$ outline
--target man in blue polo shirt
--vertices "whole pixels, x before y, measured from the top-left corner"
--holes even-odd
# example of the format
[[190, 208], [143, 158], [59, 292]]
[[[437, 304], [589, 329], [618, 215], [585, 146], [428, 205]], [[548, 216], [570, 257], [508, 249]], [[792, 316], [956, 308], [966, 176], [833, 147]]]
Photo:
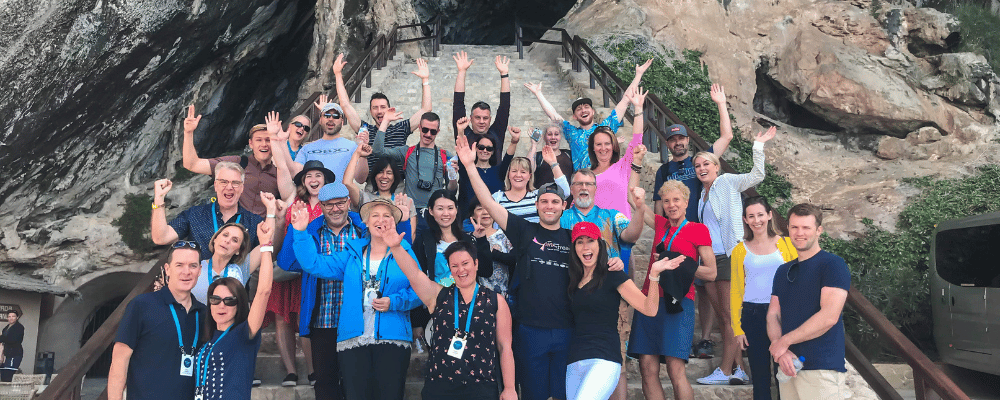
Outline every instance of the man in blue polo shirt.
[[206, 307], [192, 296], [191, 292], [201, 271], [199, 259], [199, 246], [193, 242], [181, 241], [173, 244], [164, 268], [168, 285], [161, 290], [136, 296], [129, 304], [120, 323], [114, 345], [108, 383], [108, 400], [120, 400], [124, 390], [127, 386], [129, 400], [155, 399], [192, 399], [194, 395], [194, 355], [199, 337], [200, 324], [210, 317]]
[[[806, 203], [796, 205], [789, 211], [788, 220], [789, 236], [798, 253], [798, 259], [780, 266], [775, 273], [770, 304], [767, 315], [767, 332], [771, 340], [770, 353], [785, 374], [793, 377], [789, 380], [779, 384], [780, 397], [785, 400], [812, 399], [844, 399], [846, 392], [845, 344], [842, 312], [851, 284], [850, 270], [842, 258], [821, 249], [818, 240], [822, 232], [822, 213], [819, 207]], [[793, 362], [800, 357], [803, 364], [802, 370], [796, 372]]]

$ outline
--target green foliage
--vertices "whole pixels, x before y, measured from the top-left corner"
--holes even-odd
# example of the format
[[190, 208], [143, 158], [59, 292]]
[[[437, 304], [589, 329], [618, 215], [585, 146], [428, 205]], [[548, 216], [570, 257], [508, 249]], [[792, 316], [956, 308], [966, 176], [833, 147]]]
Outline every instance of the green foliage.
[[[709, 96], [711, 84], [706, 66], [700, 62], [700, 52], [685, 49], [679, 57], [672, 50], [663, 55], [633, 38], [615, 37], [607, 41], [596, 44], [598, 51], [606, 51], [612, 56], [604, 60], [623, 82], [630, 82], [635, 74], [634, 66], [652, 57], [653, 63], [643, 76], [642, 86], [654, 94], [690, 128], [710, 144], [719, 138], [719, 128], [720, 120], [717, 106]], [[789, 206], [792, 185], [782, 176], [776, 173], [774, 167], [768, 164], [766, 178], [757, 188], [758, 193], [766, 197], [780, 210], [786, 210]], [[729, 149], [738, 155], [736, 159], [727, 159], [736, 170], [742, 173], [749, 172], [752, 167], [752, 142], [743, 139], [738, 128], [734, 128], [734, 138]], [[734, 126], [736, 119], [730, 116]]]
[[130, 249], [137, 254], [141, 255], [150, 253], [154, 247], [150, 235], [150, 225], [152, 197], [145, 194], [130, 194], [125, 196], [125, 202], [123, 215], [113, 221], [112, 225], [117, 226], [122, 239]]
[[[933, 179], [927, 176], [903, 181], [922, 190], [921, 194], [912, 199], [899, 215], [895, 233], [884, 230], [867, 218], [862, 221], [866, 227], [865, 236], [849, 241], [824, 236], [820, 242], [824, 249], [843, 257], [851, 268], [853, 284], [891, 321], [913, 340], [926, 353], [935, 353], [931, 333], [929, 293], [929, 257], [931, 238], [936, 225], [941, 221], [1000, 210], [1000, 166], [991, 165], [979, 168], [972, 176], [955, 179]], [[855, 314], [849, 313], [844, 316], [848, 334], [869, 357], [878, 358], [884, 351], [874, 331]]]
[[960, 2], [952, 5], [945, 11], [957, 17], [961, 25], [961, 41], [957, 50], [961, 52], [972, 52], [983, 55], [987, 60], [995, 73], [1000, 74], [1000, 29], [996, 28], [1000, 25], [1000, 17], [992, 13], [987, 5], [970, 2]]

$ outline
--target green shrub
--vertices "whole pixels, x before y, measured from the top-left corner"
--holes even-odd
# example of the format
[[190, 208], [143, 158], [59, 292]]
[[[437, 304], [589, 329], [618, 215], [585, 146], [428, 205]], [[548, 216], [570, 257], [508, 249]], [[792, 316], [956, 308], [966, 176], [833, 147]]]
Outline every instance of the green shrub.
[[983, 55], [987, 60], [995, 73], [1000, 74], [1000, 29], [996, 28], [1000, 25], [1000, 17], [992, 13], [987, 5], [971, 2], [939, 2], [935, 8], [953, 15], [961, 22], [961, 41], [956, 51], [963, 52], [971, 52]]
[[123, 241], [134, 252], [139, 255], [145, 255], [152, 251], [154, 246], [151, 239], [150, 232], [150, 225], [152, 197], [145, 194], [129, 194], [125, 196], [124, 212], [121, 217], [114, 220], [111, 224], [117, 227]]
[[[637, 38], [614, 37], [597, 45], [595, 50], [607, 52], [612, 57], [603, 59], [623, 82], [630, 82], [634, 76], [634, 65], [650, 58], [654, 61], [643, 77], [641, 85], [653, 93], [689, 127], [710, 144], [718, 139], [720, 121], [717, 107], [709, 95], [711, 84], [706, 66], [700, 62], [700, 52], [685, 49], [679, 58], [676, 53], [668, 51], [665, 57]], [[766, 168], [767, 174], [765, 180], [756, 188], [759, 194], [768, 198], [778, 210], [788, 210], [792, 186], [784, 177], [776, 173], [774, 167], [768, 164]], [[734, 127], [734, 138], [729, 149], [738, 155], [736, 159], [726, 159], [740, 173], [749, 172], [752, 167], [752, 142], [744, 139], [736, 125], [735, 118], [731, 115]]]

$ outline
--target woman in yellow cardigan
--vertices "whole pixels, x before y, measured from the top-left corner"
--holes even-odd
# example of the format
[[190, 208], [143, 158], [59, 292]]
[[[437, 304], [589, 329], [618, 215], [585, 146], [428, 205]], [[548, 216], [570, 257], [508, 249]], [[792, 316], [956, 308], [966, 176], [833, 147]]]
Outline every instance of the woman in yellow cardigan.
[[731, 261], [732, 273], [730, 300], [733, 332], [740, 346], [747, 350], [752, 378], [754, 400], [771, 400], [771, 360], [769, 352], [770, 341], [767, 334], [766, 319], [775, 272], [779, 266], [797, 257], [797, 253], [789, 238], [780, 236], [774, 224], [772, 210], [765, 198], [757, 196], [745, 199], [743, 214], [745, 238], [732, 251]]

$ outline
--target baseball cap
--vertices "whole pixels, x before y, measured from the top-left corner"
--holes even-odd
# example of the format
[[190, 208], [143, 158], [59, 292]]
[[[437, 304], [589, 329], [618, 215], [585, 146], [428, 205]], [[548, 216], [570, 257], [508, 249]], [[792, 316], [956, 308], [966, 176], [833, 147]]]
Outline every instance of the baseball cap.
[[591, 238], [597, 240], [602, 238], [599, 228], [595, 224], [591, 222], [583, 221], [575, 224], [572, 230], [572, 241], [575, 242], [579, 237], [586, 236]]
[[554, 183], [548, 183], [541, 186], [538, 190], [538, 196], [540, 198], [542, 194], [551, 193], [558, 195], [561, 199], [565, 199], [565, 195], [563, 191], [559, 186]]
[[589, 106], [593, 107], [592, 99], [588, 98], [584, 97], [585, 98], [579, 98], [572, 103], [571, 111], [575, 113], [577, 107], [583, 104], [589, 105]]
[[681, 135], [687, 137], [688, 135], [686, 128], [682, 125], [678, 124], [674, 124], [667, 128], [667, 133], [666, 137], [668, 138], [675, 135]]
[[334, 103], [327, 103], [323, 106], [322, 111], [322, 113], [326, 113], [327, 111], [334, 110], [343, 115], [344, 114], [343, 110], [338, 104]]

